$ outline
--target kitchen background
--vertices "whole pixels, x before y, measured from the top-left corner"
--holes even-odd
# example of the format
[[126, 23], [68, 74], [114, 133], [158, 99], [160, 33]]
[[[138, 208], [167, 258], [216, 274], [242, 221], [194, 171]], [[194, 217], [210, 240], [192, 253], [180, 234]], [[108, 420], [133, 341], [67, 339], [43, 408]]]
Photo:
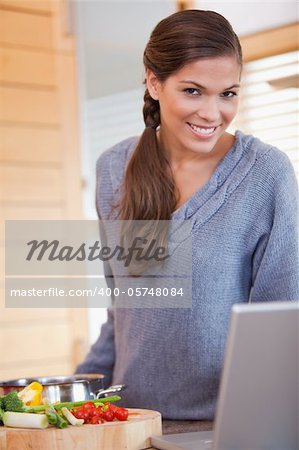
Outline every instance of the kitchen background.
[[241, 38], [246, 63], [243, 78], [243, 92], [238, 119], [230, 127], [232, 131], [238, 128], [262, 138], [288, 153], [298, 174], [298, 56], [299, 44], [298, 3], [294, 0], [277, 2], [267, 1], [177, 1], [173, 0], [153, 1], [0, 0], [0, 215], [1, 219], [0, 242], [0, 379], [42, 375], [69, 374], [84, 356], [91, 342], [95, 341], [107, 312], [101, 309], [5, 308], [4, 287], [4, 219], [96, 219], [94, 203], [95, 163], [99, 154], [123, 138], [140, 133], [143, 127], [141, 110], [142, 106], [143, 80], [142, 53], [151, 30], [160, 19], [179, 9], [186, 8], [210, 9], [226, 15]]

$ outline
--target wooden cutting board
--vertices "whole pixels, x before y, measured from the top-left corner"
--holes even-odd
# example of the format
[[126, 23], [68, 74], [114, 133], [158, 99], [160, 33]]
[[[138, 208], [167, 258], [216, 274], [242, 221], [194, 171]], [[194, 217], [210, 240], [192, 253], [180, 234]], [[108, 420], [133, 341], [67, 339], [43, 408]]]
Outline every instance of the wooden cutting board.
[[70, 426], [64, 429], [59, 429], [52, 427], [42, 430], [36, 429], [32, 429], [0, 427], [0, 449], [3, 450], [124, 450], [138, 450], [151, 448], [150, 439], [152, 435], [162, 435], [161, 414], [156, 411], [140, 409], [129, 409], [129, 416], [127, 421], [123, 422], [117, 421], [96, 425], [84, 425], [80, 427]]

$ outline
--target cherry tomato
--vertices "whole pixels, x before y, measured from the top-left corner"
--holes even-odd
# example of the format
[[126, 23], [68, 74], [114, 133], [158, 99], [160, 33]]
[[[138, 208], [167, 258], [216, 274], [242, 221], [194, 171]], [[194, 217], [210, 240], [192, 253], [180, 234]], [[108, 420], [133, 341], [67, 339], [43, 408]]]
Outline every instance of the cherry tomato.
[[78, 409], [74, 414], [77, 419], [84, 419], [85, 421], [85, 413], [82, 409]]
[[96, 407], [92, 402], [91, 402], [87, 402], [83, 404], [82, 407], [85, 411], [92, 411], [97, 408]]
[[109, 405], [109, 409], [110, 409], [114, 412], [119, 409], [119, 407], [115, 405], [111, 404]]
[[102, 416], [104, 420], [108, 422], [113, 421], [114, 417], [114, 412], [109, 409], [108, 409], [102, 413]]
[[120, 421], [126, 421], [128, 417], [128, 410], [125, 408], [117, 408], [114, 413], [116, 419]]
[[100, 422], [100, 418], [96, 417], [98, 416], [94, 416], [90, 419], [89, 423], [92, 424], [99, 424]]
[[94, 408], [96, 409], [92, 411], [92, 416], [102, 417], [103, 412], [102, 412], [101, 408]]
[[86, 422], [87, 421], [91, 418], [90, 412], [88, 411], [84, 411], [83, 409], [83, 414], [82, 412], [83, 418]]

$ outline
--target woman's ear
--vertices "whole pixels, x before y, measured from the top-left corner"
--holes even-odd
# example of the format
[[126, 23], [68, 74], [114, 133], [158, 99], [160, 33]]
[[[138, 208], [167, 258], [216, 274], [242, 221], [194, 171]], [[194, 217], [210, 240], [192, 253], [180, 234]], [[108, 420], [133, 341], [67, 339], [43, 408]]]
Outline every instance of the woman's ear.
[[154, 100], [159, 100], [159, 92], [160, 82], [156, 76], [150, 69], [146, 69], [146, 85], [150, 95]]

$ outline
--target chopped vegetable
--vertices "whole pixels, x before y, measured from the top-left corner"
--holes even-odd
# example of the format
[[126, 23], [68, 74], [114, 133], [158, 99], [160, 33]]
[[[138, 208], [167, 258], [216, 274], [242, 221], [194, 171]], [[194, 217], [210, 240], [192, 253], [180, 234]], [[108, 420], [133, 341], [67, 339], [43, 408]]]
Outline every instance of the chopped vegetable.
[[107, 409], [109, 410], [104, 411], [102, 416], [105, 421], [109, 422], [113, 421], [114, 417], [114, 413], [111, 409]]
[[[3, 415], [5, 411], [0, 407], [0, 425], [4, 424], [3, 423]], [[1, 401], [0, 403], [1, 405]]]
[[18, 396], [17, 391], [11, 391], [6, 395], [2, 397], [1, 402], [1, 408], [5, 411], [22, 412], [26, 412], [26, 408], [23, 403], [21, 399]]
[[125, 408], [121, 408], [111, 404], [108, 402], [100, 405], [96, 407], [92, 402], [86, 402], [81, 406], [74, 409], [71, 413], [78, 419], [83, 419], [84, 423], [91, 424], [97, 424], [107, 422], [111, 422], [116, 419], [116, 420], [125, 421], [128, 419], [128, 410]]
[[[86, 403], [86, 399], [85, 401], [69, 402], [58, 403], [54, 404], [55, 409], [57, 410], [61, 410], [63, 408], [61, 407], [66, 407], [68, 409], [73, 409], [74, 407], [81, 406]], [[120, 396], [115, 395], [115, 396], [92, 400], [89, 400], [90, 403], [94, 403], [96, 405], [100, 405], [107, 402], [116, 402], [122, 399], [121, 398]], [[44, 407], [40, 406], [36, 406], [36, 407], [29, 408], [37, 412], [38, 411], [42, 411]]]
[[[36, 406], [25, 406], [19, 397], [17, 391], [12, 391], [4, 396], [0, 397], [0, 406], [4, 411], [29, 412], [44, 412], [45, 408], [44, 404]], [[83, 405], [87, 401], [78, 401], [76, 402], [70, 402], [56, 403], [54, 406], [56, 410], [60, 410], [63, 407], [67, 407], [65, 408], [71, 409], [75, 407]], [[102, 404], [108, 402], [115, 402], [120, 401], [121, 397], [116, 395], [114, 396], [108, 397], [100, 399], [90, 400], [89, 402], [93, 403], [96, 405]]]
[[39, 382], [32, 382], [22, 390], [18, 392], [18, 396], [26, 406], [34, 406], [41, 405], [41, 398], [43, 387]]
[[75, 426], [79, 426], [83, 425], [84, 421], [84, 419], [77, 419], [66, 407], [62, 407], [61, 412], [62, 410], [62, 413], [71, 425]]
[[49, 423], [46, 414], [39, 414], [19, 412], [5, 411], [2, 416], [2, 420], [5, 426], [9, 427], [32, 428], [36, 428], [43, 429], [48, 427]]
[[[10, 391], [7, 395], [0, 397], [0, 426], [2, 422], [7, 426], [30, 428], [45, 428], [49, 424], [54, 425], [59, 428], [64, 428], [68, 426], [68, 421], [73, 425], [81, 425], [84, 423], [97, 424], [116, 419], [121, 420], [126, 420], [128, 416], [128, 410], [113, 405], [109, 402], [116, 402], [122, 398], [118, 396], [114, 396], [87, 401], [69, 402], [51, 404], [47, 399], [43, 399], [43, 404], [35, 406], [26, 406], [18, 395], [17, 391]], [[60, 409], [63, 415], [59, 414]], [[124, 410], [123, 414], [120, 410]]]
[[45, 409], [45, 413], [50, 424], [54, 425], [58, 428], [66, 428], [68, 425], [67, 421], [56, 412], [54, 407], [53, 405], [49, 403], [48, 399], [44, 398], [43, 401]]

